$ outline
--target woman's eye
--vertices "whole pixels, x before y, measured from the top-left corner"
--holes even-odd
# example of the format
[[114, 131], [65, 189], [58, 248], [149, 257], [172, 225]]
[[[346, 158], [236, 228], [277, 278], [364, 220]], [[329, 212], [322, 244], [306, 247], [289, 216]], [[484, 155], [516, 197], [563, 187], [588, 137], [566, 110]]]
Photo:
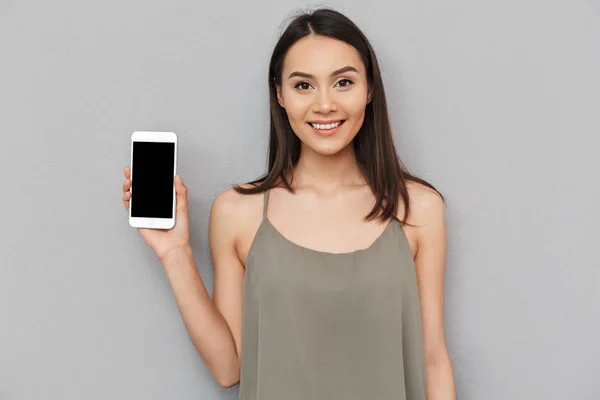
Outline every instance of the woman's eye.
[[294, 88], [298, 88], [302, 90], [308, 90], [310, 84], [306, 82], [300, 82], [294, 86]]
[[343, 85], [340, 86], [342, 87], [347, 87], [353, 84], [354, 83], [350, 80], [348, 79], [343, 79], [338, 82], [339, 85], [342, 82], [347, 82], [347, 84]]

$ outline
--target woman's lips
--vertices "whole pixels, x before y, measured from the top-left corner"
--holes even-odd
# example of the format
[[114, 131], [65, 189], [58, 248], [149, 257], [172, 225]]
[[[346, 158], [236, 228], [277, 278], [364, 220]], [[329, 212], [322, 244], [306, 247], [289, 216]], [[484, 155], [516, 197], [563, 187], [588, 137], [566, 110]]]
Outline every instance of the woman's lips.
[[336, 127], [331, 129], [318, 129], [313, 126], [309, 123], [308, 124], [313, 130], [316, 133], [321, 136], [329, 136], [333, 135], [338, 132], [338, 131], [345, 122], [345, 120], [342, 120], [340, 124]]

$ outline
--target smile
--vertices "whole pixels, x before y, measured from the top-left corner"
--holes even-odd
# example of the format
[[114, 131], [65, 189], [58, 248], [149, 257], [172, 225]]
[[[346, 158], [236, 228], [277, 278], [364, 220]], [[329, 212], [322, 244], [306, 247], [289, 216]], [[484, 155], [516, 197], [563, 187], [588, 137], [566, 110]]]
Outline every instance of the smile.
[[335, 134], [339, 129], [341, 125], [345, 122], [345, 120], [342, 120], [338, 121], [326, 124], [308, 123], [314, 130], [317, 134], [321, 135], [325, 135], [327, 136]]
[[309, 124], [315, 128], [322, 130], [326, 130], [335, 128], [340, 125], [344, 121], [338, 121], [333, 123], [327, 124], [322, 124], [310, 123], [309, 121]]

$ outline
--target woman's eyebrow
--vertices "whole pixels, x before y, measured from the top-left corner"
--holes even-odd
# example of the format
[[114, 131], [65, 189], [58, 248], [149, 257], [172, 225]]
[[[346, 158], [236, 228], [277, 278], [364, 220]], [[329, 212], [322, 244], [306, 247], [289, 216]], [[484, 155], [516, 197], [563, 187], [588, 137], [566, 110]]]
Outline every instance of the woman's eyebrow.
[[[357, 69], [351, 66], [346, 66], [344, 67], [339, 69], [330, 74], [330, 78], [331, 77], [347, 72], [351, 72], [350, 71], [358, 73]], [[309, 79], [315, 79], [314, 75], [302, 72], [296, 71], [294, 72], [293, 72], [289, 75], [288, 79], [290, 79], [297, 76], [297, 77], [301, 77]]]

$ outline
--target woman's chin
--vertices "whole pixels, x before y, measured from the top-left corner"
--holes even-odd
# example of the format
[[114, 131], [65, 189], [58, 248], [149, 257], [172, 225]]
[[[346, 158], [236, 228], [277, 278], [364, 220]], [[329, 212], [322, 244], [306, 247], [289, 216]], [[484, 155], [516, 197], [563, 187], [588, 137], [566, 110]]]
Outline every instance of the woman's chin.
[[325, 141], [317, 140], [310, 143], [306, 144], [310, 149], [314, 153], [325, 156], [330, 156], [335, 155], [339, 153], [345, 149], [349, 145], [344, 141], [339, 140], [335, 140]]

